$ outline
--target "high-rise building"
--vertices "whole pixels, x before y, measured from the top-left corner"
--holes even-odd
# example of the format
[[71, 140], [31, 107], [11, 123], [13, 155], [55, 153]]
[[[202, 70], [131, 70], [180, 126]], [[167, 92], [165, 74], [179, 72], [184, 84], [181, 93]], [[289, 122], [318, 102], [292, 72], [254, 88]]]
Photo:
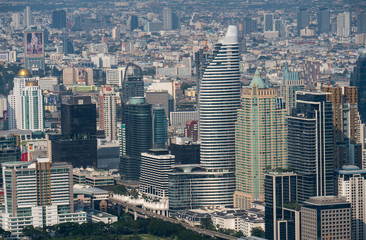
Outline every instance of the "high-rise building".
[[164, 108], [165, 107], [159, 106], [154, 106], [153, 109], [153, 147], [156, 148], [164, 149], [167, 147], [168, 143], [168, 132], [167, 123], [168, 123]]
[[245, 17], [243, 21], [243, 33], [246, 34], [244, 35], [249, 34], [253, 32], [257, 32], [258, 29], [257, 22], [256, 20], [249, 17]]
[[74, 48], [72, 42], [73, 41], [70, 41], [67, 34], [63, 34], [62, 36], [63, 44], [63, 51], [64, 55], [73, 54], [74, 52]]
[[61, 29], [66, 27], [66, 11], [64, 10], [56, 10], [52, 12], [52, 27], [55, 28]]
[[358, 166], [344, 165], [341, 169], [337, 171], [338, 195], [341, 196], [346, 197], [346, 201], [351, 204], [352, 214], [352, 240], [361, 239], [365, 239], [366, 235], [366, 170], [361, 170]]
[[[212, 57], [208, 65], [203, 74], [201, 82], [199, 103], [200, 107], [199, 130], [199, 134], [201, 142], [201, 165], [211, 174], [220, 173], [223, 178], [233, 179], [227, 182], [226, 190], [217, 188], [217, 194], [215, 194], [211, 200], [219, 205], [225, 205], [229, 206], [233, 204], [233, 192], [235, 184], [235, 179], [234, 175], [235, 167], [235, 123], [237, 119], [237, 111], [240, 107], [240, 95], [241, 89], [240, 82], [238, 32], [237, 27], [230, 25], [224, 38], [215, 45]], [[222, 173], [228, 174], [224, 177]], [[211, 186], [206, 187], [211, 188]]]
[[274, 15], [272, 14], [264, 14], [263, 31], [274, 31]]
[[122, 156], [121, 161], [120, 167], [121, 179], [126, 181], [137, 182], [139, 181], [140, 174], [141, 158], [141, 153], [146, 151], [152, 147], [152, 143], [153, 139], [152, 134], [152, 120], [151, 105], [146, 103], [145, 98], [141, 97], [132, 97], [128, 102], [124, 109], [125, 119], [125, 141], [126, 155]]
[[106, 138], [109, 141], [117, 140], [117, 124], [116, 120], [117, 114], [116, 105], [117, 97], [115, 92], [114, 91], [113, 87], [106, 85], [108, 86], [102, 86], [101, 89], [99, 96], [99, 129], [104, 130]]
[[135, 15], [131, 15], [129, 19], [129, 27], [132, 32], [133, 30], [138, 28], [139, 26], [138, 17]]
[[35, 80], [27, 69], [23, 69], [19, 71], [17, 75], [14, 79], [14, 85], [12, 93], [8, 95], [8, 101], [9, 129], [20, 129], [22, 125], [22, 120], [21, 95], [26, 85], [26, 82], [31, 81], [35, 81]]
[[76, 97], [72, 97], [68, 103], [61, 104], [61, 135], [48, 135], [50, 144], [49, 151], [49, 156], [52, 162], [66, 161], [71, 162], [74, 167], [81, 167], [96, 166], [97, 158], [96, 122], [96, 105], [91, 103], [91, 98], [88, 96], [78, 96]]
[[342, 37], [349, 37], [351, 33], [351, 17], [350, 12], [342, 12], [344, 13], [339, 13], [337, 17], [337, 36]]
[[64, 163], [51, 163], [46, 159], [38, 159], [36, 163], [24, 162], [7, 162], [2, 164], [2, 171], [5, 176], [3, 180], [4, 188], [4, 206], [0, 212], [1, 216], [1, 227], [5, 230], [11, 232], [13, 237], [19, 238], [23, 236], [22, 229], [27, 226], [40, 227], [44, 227], [67, 222], [86, 223], [86, 212], [74, 212], [73, 199], [73, 174], [71, 165]]
[[21, 26], [20, 15], [20, 13], [12, 13], [12, 23], [11, 23], [14, 28], [17, 29]]
[[146, 91], [145, 95], [146, 99], [146, 102], [152, 105], [159, 105], [164, 108], [166, 116], [170, 116], [170, 108], [172, 100], [170, 99], [169, 92], [164, 90], [159, 90], [161, 91]]
[[295, 239], [299, 239], [298, 235], [299, 231], [296, 231], [296, 226], [299, 222], [299, 219], [293, 218], [291, 214], [288, 214], [284, 208], [290, 204], [295, 204], [297, 201], [297, 175], [294, 173], [289, 171], [287, 172], [270, 172], [265, 175], [264, 190], [265, 188], [265, 236], [267, 240]]
[[297, 32], [299, 36], [301, 30], [306, 28], [309, 27], [310, 23], [310, 13], [308, 9], [303, 8], [299, 8], [297, 12]]
[[304, 70], [303, 75], [304, 73], [304, 79], [306, 86], [310, 87], [308, 88], [313, 88], [314, 85], [319, 82], [320, 78], [320, 69], [321, 63], [319, 60], [311, 59], [306, 59], [304, 65]]
[[196, 143], [198, 140], [198, 121], [196, 120], [189, 120], [191, 121], [187, 121], [186, 126], [184, 130], [185, 131], [184, 133], [185, 137], [193, 139], [192, 140], [192, 142]]
[[63, 84], [66, 85], [72, 85], [77, 84], [90, 86], [94, 84], [93, 75], [93, 69], [89, 68], [66, 68], [64, 69], [63, 70]]
[[31, 10], [30, 6], [26, 6], [26, 8], [24, 10], [24, 26], [27, 28], [31, 26], [32, 24], [33, 26], [33, 19]]
[[23, 90], [20, 95], [21, 99], [20, 98], [21, 110], [21, 124], [20, 129], [25, 130], [34, 130], [32, 131], [38, 130], [43, 131], [44, 127], [44, 108], [43, 95], [42, 91], [38, 85], [36, 81], [27, 81]]
[[318, 34], [327, 33], [331, 32], [330, 31], [330, 13], [328, 9], [326, 8], [320, 8], [318, 12], [317, 13], [317, 18]]
[[172, 166], [174, 163], [174, 156], [168, 153], [169, 151], [162, 149], [149, 149], [147, 152], [141, 153], [141, 173], [139, 183], [139, 188], [140, 192], [149, 196], [157, 197], [161, 198], [165, 198], [169, 196], [168, 189], [169, 189], [168, 182], [168, 174], [171, 170]]
[[305, 86], [305, 85], [304, 81], [299, 79], [299, 73], [294, 71], [290, 71], [287, 61], [284, 66], [283, 77], [282, 84], [281, 82], [280, 89], [280, 95], [283, 99], [287, 113], [287, 115], [290, 115], [292, 110], [295, 106], [296, 96], [296, 91], [303, 91]]
[[334, 135], [332, 119], [332, 107], [331, 102], [327, 101], [327, 96], [330, 93], [304, 92], [298, 91], [296, 97], [296, 106], [291, 115], [287, 117], [288, 129], [287, 146], [288, 144], [288, 159], [289, 167], [297, 173], [298, 177], [298, 201], [301, 203], [313, 196], [328, 196], [333, 195], [334, 189], [333, 164], [334, 156]]
[[115, 40], [120, 40], [120, 36], [121, 38], [120, 33], [120, 29], [118, 27], [114, 27], [112, 31], [112, 38]]
[[351, 205], [344, 198], [335, 196], [313, 197], [306, 201], [301, 209], [301, 240], [327, 239], [332, 238], [348, 240], [351, 239]]
[[179, 16], [175, 13], [173, 12], [171, 8], [165, 7], [163, 10], [163, 29], [166, 30], [173, 30], [178, 29], [180, 24], [179, 20]]
[[333, 115], [333, 122], [335, 150], [335, 158], [333, 162], [334, 169], [338, 169], [346, 164], [351, 165], [355, 165], [362, 167], [361, 143], [358, 142], [358, 137], [360, 133], [360, 129], [358, 109], [358, 95], [356, 87], [342, 86], [322, 86], [322, 91], [331, 93], [326, 99], [332, 103]]
[[44, 71], [45, 69], [45, 45], [44, 30], [36, 27], [37, 26], [31, 26], [33, 27], [28, 27], [24, 32], [24, 62], [25, 68], [29, 70], [31, 72], [37, 72]]
[[359, 56], [353, 71], [351, 78], [350, 85], [358, 88], [358, 109], [362, 122], [366, 122], [366, 52], [362, 51]]
[[248, 88], [243, 90], [242, 99], [242, 107], [238, 111], [238, 119], [236, 123], [235, 134], [235, 148], [236, 156], [235, 160], [236, 166], [235, 172], [236, 178], [236, 190], [234, 196], [234, 206], [239, 208], [246, 209], [251, 208], [251, 202], [257, 200], [264, 201], [264, 174], [267, 169], [285, 168], [287, 164], [286, 139], [286, 126], [285, 115], [287, 111], [276, 96], [276, 90], [271, 88], [267, 88], [257, 69], [253, 79]]
[[189, 142], [183, 142], [176, 141], [176, 143], [171, 143], [169, 147], [171, 154], [175, 156], [175, 164], [178, 165], [186, 165], [191, 164], [196, 165], [200, 164], [200, 145], [195, 143]]
[[357, 32], [360, 34], [366, 33], [366, 11], [364, 8], [364, 10], [359, 13], [358, 12], [357, 19]]

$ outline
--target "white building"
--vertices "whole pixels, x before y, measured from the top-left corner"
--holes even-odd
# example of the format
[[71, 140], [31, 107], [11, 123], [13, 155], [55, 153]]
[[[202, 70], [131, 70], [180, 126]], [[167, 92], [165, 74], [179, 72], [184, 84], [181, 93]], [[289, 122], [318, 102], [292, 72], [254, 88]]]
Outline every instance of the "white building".
[[109, 141], [117, 140], [117, 133], [116, 110], [116, 102], [117, 98], [115, 93], [113, 87], [109, 86], [102, 86], [101, 91], [99, 95], [99, 127], [100, 129], [105, 131], [105, 135], [108, 142]]
[[120, 67], [116, 68], [110, 68], [106, 69], [106, 83], [109, 85], [115, 85], [121, 87], [122, 87], [122, 83], [126, 67]]
[[27, 6], [24, 10], [24, 26], [27, 28], [32, 25], [33, 25], [33, 19], [31, 10], [30, 6]]
[[346, 201], [351, 203], [352, 213], [352, 239], [366, 239], [366, 170], [362, 170], [355, 166], [345, 165], [338, 172], [338, 195], [346, 197]]
[[[4, 188], [4, 197], [5, 201], [4, 206], [0, 212], [1, 217], [0, 222], [1, 226], [4, 230], [9, 231], [17, 238], [22, 237], [22, 229], [27, 226], [44, 227], [66, 222], [75, 222], [82, 223], [86, 222], [86, 212], [80, 212], [74, 213], [73, 205], [72, 170], [72, 166], [66, 163], [51, 163], [47, 159], [38, 159], [38, 162], [31, 163], [29, 162], [7, 162], [2, 164], [3, 183], [6, 188]], [[39, 179], [43, 179], [42, 183]]]
[[345, 12], [343, 13], [339, 13], [337, 17], [337, 36], [342, 37], [349, 37], [351, 32], [351, 19], [350, 12]]
[[42, 90], [41, 90], [36, 81], [27, 81], [24, 89], [21, 93], [21, 125], [20, 129], [25, 130], [44, 130], [44, 107]]

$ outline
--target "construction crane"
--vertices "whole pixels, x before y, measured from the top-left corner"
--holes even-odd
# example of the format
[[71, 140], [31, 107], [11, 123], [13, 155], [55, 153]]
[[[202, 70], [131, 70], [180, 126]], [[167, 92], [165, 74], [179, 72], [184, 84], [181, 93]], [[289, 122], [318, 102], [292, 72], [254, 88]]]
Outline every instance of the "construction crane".
[[328, 86], [332, 85], [331, 84], [331, 55], [332, 45], [330, 45], [329, 49], [329, 53], [328, 68]]

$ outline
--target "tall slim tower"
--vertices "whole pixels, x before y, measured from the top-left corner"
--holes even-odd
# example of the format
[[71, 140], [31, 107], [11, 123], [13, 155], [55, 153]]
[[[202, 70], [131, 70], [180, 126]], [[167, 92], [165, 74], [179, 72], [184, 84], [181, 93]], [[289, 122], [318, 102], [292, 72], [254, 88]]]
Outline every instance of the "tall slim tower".
[[171, 8], [167, 8], [167, 7], [163, 9], [163, 29], [166, 30], [172, 30], [173, 28], [173, 13]]
[[359, 112], [362, 122], [366, 122], [366, 52], [362, 51], [360, 54], [358, 59], [354, 68], [354, 71], [352, 75], [350, 85], [352, 86], [356, 86], [358, 89], [358, 108]]
[[24, 89], [21, 93], [21, 129], [26, 130], [38, 130], [43, 131], [44, 127], [44, 111], [43, 96], [42, 91], [38, 85], [36, 81], [27, 81]]
[[351, 19], [350, 12], [346, 12], [342, 13], [339, 13], [337, 17], [337, 36], [344, 37], [349, 37], [349, 36], [351, 32]]
[[116, 112], [116, 98], [117, 100], [116, 94], [112, 86], [103, 86], [102, 85], [101, 90], [99, 97], [99, 128], [105, 131], [105, 135], [107, 140], [110, 141], [117, 140], [117, 135]]
[[24, 26], [27, 28], [32, 25], [33, 25], [32, 13], [31, 10], [30, 6], [27, 6], [24, 10]]
[[318, 34], [325, 33], [329, 33], [330, 31], [330, 13], [328, 9], [326, 8], [320, 8], [317, 14]]
[[297, 13], [297, 31], [298, 35], [300, 35], [300, 31], [305, 28], [309, 26], [310, 22], [310, 14], [308, 9], [304, 8], [299, 8], [298, 12]]
[[[226, 196], [233, 193], [235, 182], [234, 174], [235, 168], [235, 124], [237, 117], [237, 111], [240, 107], [240, 98], [241, 86], [240, 81], [239, 58], [238, 32], [237, 27], [232, 25], [228, 27], [226, 35], [215, 45], [212, 57], [202, 76], [199, 99], [200, 109], [200, 119], [199, 117], [201, 148], [201, 164], [208, 172], [229, 174], [232, 179], [228, 184], [226, 192], [214, 197], [218, 204], [228, 205], [232, 205], [233, 201]], [[217, 189], [218, 193], [221, 190]]]
[[167, 119], [165, 112], [165, 110], [163, 106], [154, 106], [153, 109], [153, 137], [154, 135], [153, 142], [153, 147], [156, 148], [163, 148], [163, 149], [167, 147], [168, 140]]
[[235, 130], [236, 138], [235, 146], [236, 154], [236, 190], [234, 196], [234, 206], [244, 209], [251, 208], [251, 202], [257, 200], [264, 201], [264, 174], [267, 169], [285, 168], [287, 164], [286, 139], [286, 124], [285, 119], [286, 109], [279, 102], [274, 89], [266, 87], [257, 70], [253, 79], [249, 87], [244, 90], [242, 96], [242, 107], [238, 112], [238, 119]]

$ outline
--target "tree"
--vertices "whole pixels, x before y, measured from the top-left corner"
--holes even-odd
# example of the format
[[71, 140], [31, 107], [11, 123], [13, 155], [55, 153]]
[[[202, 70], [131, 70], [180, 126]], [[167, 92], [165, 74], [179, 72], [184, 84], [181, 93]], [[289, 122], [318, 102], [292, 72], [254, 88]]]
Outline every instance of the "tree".
[[233, 236], [239, 238], [244, 236], [244, 235], [242, 231], [239, 231], [235, 233], [234, 232]]
[[260, 237], [265, 237], [265, 233], [263, 229], [260, 227], [255, 227], [257, 228], [253, 228], [251, 231], [251, 235], [253, 236]]

